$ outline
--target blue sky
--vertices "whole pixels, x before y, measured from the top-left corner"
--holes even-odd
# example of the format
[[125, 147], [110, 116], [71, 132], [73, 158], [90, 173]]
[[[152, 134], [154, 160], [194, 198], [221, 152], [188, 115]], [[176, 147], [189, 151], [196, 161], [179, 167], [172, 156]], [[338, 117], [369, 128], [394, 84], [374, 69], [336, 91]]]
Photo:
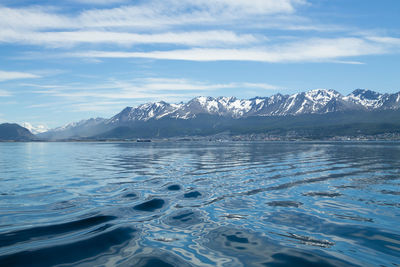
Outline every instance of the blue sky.
[[345, 95], [360, 87], [386, 93], [400, 91], [400, 0], [367, 1], [363, 0], [161, 0], [64, 0], [56, 1], [0, 0], [0, 122], [29, 122], [33, 124], [54, 127], [73, 121], [94, 117], [110, 117], [127, 106], [133, 106], [152, 101], [164, 100], [170, 102], [186, 101], [198, 95], [250, 98], [256, 96], [269, 96], [278, 92], [287, 94], [319, 88], [335, 89]]

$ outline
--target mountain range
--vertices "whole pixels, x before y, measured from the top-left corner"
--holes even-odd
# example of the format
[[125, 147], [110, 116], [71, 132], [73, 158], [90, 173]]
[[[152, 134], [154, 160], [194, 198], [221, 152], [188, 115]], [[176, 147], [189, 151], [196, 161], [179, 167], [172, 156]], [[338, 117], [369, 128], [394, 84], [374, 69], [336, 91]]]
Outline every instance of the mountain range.
[[[317, 89], [290, 95], [275, 94], [269, 97], [257, 97], [249, 99], [238, 99], [234, 97], [196, 97], [186, 103], [170, 104], [163, 101], [143, 104], [137, 107], [126, 107], [119, 113], [109, 119], [99, 118], [93, 118], [71, 123], [36, 135], [39, 139], [52, 140], [81, 139], [106, 139], [145, 138], [199, 135], [211, 135], [226, 132], [233, 134], [272, 133], [286, 134], [291, 131], [296, 131], [308, 135], [320, 126], [322, 132], [329, 128], [332, 134], [344, 134], [392, 132], [400, 131], [398, 125], [400, 110], [400, 92], [391, 94], [383, 94], [368, 90], [358, 89], [345, 96], [334, 90], [324, 89]], [[336, 132], [341, 128], [353, 129], [353, 131]], [[362, 124], [361, 129], [353, 126]], [[375, 128], [373, 132], [367, 131]]]
[[[162, 137], [170, 137], [176, 135], [216, 134], [218, 130], [230, 131], [229, 125], [240, 123], [244, 125], [246, 120], [257, 120], [257, 124], [271, 124], [271, 120], [277, 119], [282, 122], [301, 120], [301, 116], [312, 115], [309, 119], [320, 117], [315, 115], [326, 115], [330, 113], [339, 113], [346, 118], [352, 114], [362, 114], [367, 113], [371, 116], [377, 112], [386, 111], [398, 111], [400, 107], [400, 92], [392, 94], [381, 94], [373, 91], [358, 89], [345, 96], [334, 90], [322, 89], [317, 89], [290, 95], [277, 94], [269, 97], [257, 97], [250, 99], [238, 99], [234, 97], [196, 97], [186, 103], [170, 104], [163, 101], [143, 104], [137, 107], [126, 107], [119, 113], [109, 119], [95, 118], [65, 125], [38, 135], [38, 137], [55, 140], [74, 138], [117, 138]], [[254, 129], [254, 125], [248, 125], [248, 134]], [[223, 128], [216, 126], [226, 124]]]
[[187, 119], [194, 118], [199, 114], [205, 114], [236, 118], [240, 118], [252, 116], [279, 116], [309, 114], [320, 114], [331, 112], [358, 110], [398, 109], [400, 106], [400, 93], [390, 94], [380, 94], [372, 91], [359, 89], [346, 96], [342, 95], [335, 90], [318, 89], [291, 95], [276, 94], [270, 97], [256, 97], [251, 99], [245, 100], [238, 99], [234, 97], [197, 97], [186, 103], [174, 104], [169, 104], [165, 102], [147, 103], [134, 108], [128, 107], [110, 119], [105, 121], [106, 124], [113, 124], [124, 123], [134, 121], [146, 121], [150, 119], [158, 119], [166, 117], [178, 119]]

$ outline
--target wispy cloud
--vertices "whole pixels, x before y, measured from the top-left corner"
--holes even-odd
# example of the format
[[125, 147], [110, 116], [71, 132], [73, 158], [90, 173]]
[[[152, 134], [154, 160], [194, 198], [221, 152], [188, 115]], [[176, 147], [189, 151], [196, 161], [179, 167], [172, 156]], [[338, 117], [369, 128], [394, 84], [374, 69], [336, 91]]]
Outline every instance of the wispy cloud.
[[251, 34], [238, 34], [228, 31], [220, 31], [174, 32], [170, 32], [155, 34], [142, 34], [122, 32], [92, 31], [46, 32], [27, 32], [11, 30], [0, 31], [0, 42], [9, 43], [15, 43], [41, 45], [56, 47], [66, 47], [84, 43], [91, 44], [110, 44], [123, 45], [146, 44], [170, 44], [192, 46], [212, 46], [235, 45], [240, 45], [258, 42], [268, 38], [262, 37], [257, 37]]
[[400, 38], [391, 37], [379, 36], [370, 36], [366, 38], [368, 39], [375, 42], [382, 43], [390, 45], [400, 46]]
[[0, 72], [0, 82], [3, 81], [14, 80], [21, 79], [25, 79], [40, 78], [40, 76], [31, 73], [19, 72], [1, 71]]
[[104, 82], [100, 85], [87, 85], [83, 84], [79, 86], [75, 85], [50, 89], [46, 86], [38, 86], [39, 90], [34, 91], [35, 93], [45, 95], [70, 99], [87, 100], [103, 99], [103, 101], [107, 99], [117, 100], [130, 99], [151, 99], [186, 98], [195, 95], [202, 95], [216, 92], [222, 89], [242, 89], [275, 90], [280, 87], [274, 85], [263, 83], [240, 82], [234, 83], [220, 83], [222, 84], [200, 82], [184, 79], [156, 78], [146, 78], [130, 81], [122, 81]]
[[[279, 21], [282, 21], [282, 27], [290, 29], [290, 16], [295, 22], [293, 26], [300, 27], [298, 17], [293, 15], [297, 6], [306, 4], [306, 0], [257, 0], [253, 1], [241, 0], [217, 0], [213, 1], [203, 0], [152, 0], [138, 2], [134, 4], [111, 8], [94, 8], [67, 14], [56, 8], [39, 6], [19, 8], [0, 7], [0, 43], [10, 43], [25, 44], [55, 47], [69, 47], [81, 44], [105, 44], [124, 45], [147, 44], [169, 44], [191, 46], [222, 46], [243, 45], [269, 40], [264, 35], [251, 33], [246, 30], [238, 32], [231, 29], [235, 28], [242, 28], [251, 22], [264, 25], [273, 24], [272, 27], [279, 28]], [[82, 3], [104, 3], [109, 2], [102, 0], [70, 0]], [[199, 30], [187, 30], [193, 25]], [[241, 23], [245, 19], [247, 24]], [[304, 25], [304, 29], [311, 26]]]
[[[0, 7], [0, 25], [4, 28], [35, 29], [39, 30], [50, 29], [58, 29], [75, 28], [73, 29], [115, 27], [119, 28], [123, 27], [146, 28], [163, 28], [176, 25], [201, 24], [228, 24], [235, 20], [249, 16], [260, 15], [289, 14], [293, 13], [297, 5], [306, 4], [305, 0], [257, 0], [253, 1], [241, 0], [217, 0], [213, 1], [205, 0], [152, 0], [138, 2], [133, 5], [123, 6], [115, 8], [103, 9], [91, 9], [70, 15], [59, 13], [57, 9], [42, 7], [16, 8]], [[87, 0], [89, 1], [106, 2], [98, 0]]]
[[125, 3], [129, 2], [129, 0], [69, 0], [70, 2], [83, 4], [98, 5], [109, 5]]
[[76, 103], [69, 105], [72, 109], [72, 111], [77, 112], [89, 112], [87, 111], [103, 112], [107, 111], [120, 109], [122, 106], [126, 106], [130, 104], [129, 102], [117, 101], [97, 101], [95, 102], [90, 102]]
[[0, 97], [7, 97], [13, 95], [8, 91], [4, 90], [0, 90]]
[[139, 52], [103, 51], [90, 51], [66, 54], [66, 56], [78, 57], [101, 58], [145, 58], [171, 60], [206, 61], [253, 61], [277, 63], [282, 62], [303, 62], [328, 61], [342, 58], [365, 55], [371, 55], [382, 54], [388, 52], [388, 48], [385, 44], [373, 42], [359, 38], [342, 38], [326, 39], [314, 38], [303, 41], [296, 41], [283, 44], [262, 47], [229, 49], [199, 48], [161, 51]]

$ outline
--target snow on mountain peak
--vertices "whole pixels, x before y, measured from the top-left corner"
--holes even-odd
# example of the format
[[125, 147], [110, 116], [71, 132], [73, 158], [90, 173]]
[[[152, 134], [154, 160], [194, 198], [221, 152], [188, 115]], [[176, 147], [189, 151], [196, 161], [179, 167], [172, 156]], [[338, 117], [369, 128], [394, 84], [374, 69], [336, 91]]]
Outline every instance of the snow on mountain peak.
[[234, 102], [236, 99], [236, 97], [221, 97], [223, 96], [219, 97], [218, 96], [217, 101], [220, 103], [226, 106], [230, 104], [228, 103]]
[[378, 93], [370, 90], [360, 89], [356, 89], [358, 90], [355, 90], [345, 98], [345, 99], [357, 104], [361, 105], [367, 108], [368, 109], [375, 109], [383, 106], [385, 101], [383, 100], [384, 95]]
[[31, 133], [36, 134], [42, 133], [47, 131], [50, 129], [47, 126], [43, 125], [35, 125], [35, 126], [30, 123], [26, 122], [25, 122], [21, 124], [21, 126], [29, 130]]
[[326, 102], [330, 100], [335, 97], [340, 97], [341, 95], [337, 92], [333, 90], [327, 89], [315, 89], [308, 91], [304, 94], [310, 99], [316, 101], [321, 101]]
[[378, 93], [370, 90], [362, 89], [357, 89], [353, 91], [351, 95], [358, 97], [362, 99], [377, 99], [382, 95]]

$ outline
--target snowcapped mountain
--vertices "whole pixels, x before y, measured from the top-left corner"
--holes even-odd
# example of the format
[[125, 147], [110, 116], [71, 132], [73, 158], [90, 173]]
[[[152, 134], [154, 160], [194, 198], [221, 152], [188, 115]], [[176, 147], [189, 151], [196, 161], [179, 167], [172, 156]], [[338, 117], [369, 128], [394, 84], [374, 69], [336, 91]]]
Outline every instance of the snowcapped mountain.
[[400, 98], [400, 93], [390, 94], [380, 94], [376, 92], [368, 90], [357, 89], [344, 98], [347, 100], [362, 106], [365, 108], [370, 110], [382, 108], [385, 109], [395, 109], [399, 108]]
[[43, 125], [37, 125], [35, 126], [27, 122], [25, 122], [21, 124], [21, 126], [29, 130], [31, 133], [36, 134], [43, 133], [49, 130], [49, 128], [47, 126]]
[[170, 104], [163, 101], [159, 101], [161, 102], [143, 104], [137, 107], [138, 108], [127, 107], [119, 113], [110, 119], [106, 121], [106, 124], [111, 124], [124, 123], [132, 121], [146, 121], [152, 118], [160, 118], [169, 114], [179, 109], [182, 106], [178, 104]]
[[257, 97], [250, 99], [238, 99], [234, 97], [206, 97], [202, 96], [194, 98], [186, 103], [170, 104], [163, 101], [143, 104], [137, 107], [127, 107], [110, 119], [96, 118], [68, 124], [62, 127], [57, 128], [38, 135], [40, 137], [54, 139], [72, 138], [76, 137], [83, 138], [94, 136], [113, 129], [117, 127], [133, 127], [134, 124], [163, 119], [177, 119], [184, 120], [193, 119], [203, 114], [235, 119], [250, 117], [273, 117], [293, 115], [294, 116], [306, 114], [326, 114], [334, 112], [388, 110], [395, 110], [400, 108], [400, 93], [388, 94], [382, 94], [368, 90], [357, 89], [345, 97], [335, 90], [323, 89], [316, 89], [305, 92], [298, 93], [291, 95], [276, 94], [269, 97]]
[[199, 114], [205, 114], [231, 117], [236, 118], [251, 116], [278, 116], [308, 114], [323, 114], [328, 112], [358, 110], [389, 109], [398, 109], [400, 106], [400, 93], [394, 94], [381, 94], [367, 90], [358, 89], [347, 96], [342, 95], [336, 91], [324, 89], [317, 89], [291, 95], [285, 95], [277, 94], [270, 97], [258, 97], [246, 100], [238, 99], [234, 97], [197, 97], [186, 103], [174, 104], [170, 104], [162, 101], [160, 102], [143, 104], [135, 108], [131, 107], [127, 107], [121, 112], [110, 119], [105, 123], [114, 124], [127, 123], [137, 121], [146, 121], [152, 119], [159, 119], [165, 117], [180, 119], [185, 119], [194, 118]]

